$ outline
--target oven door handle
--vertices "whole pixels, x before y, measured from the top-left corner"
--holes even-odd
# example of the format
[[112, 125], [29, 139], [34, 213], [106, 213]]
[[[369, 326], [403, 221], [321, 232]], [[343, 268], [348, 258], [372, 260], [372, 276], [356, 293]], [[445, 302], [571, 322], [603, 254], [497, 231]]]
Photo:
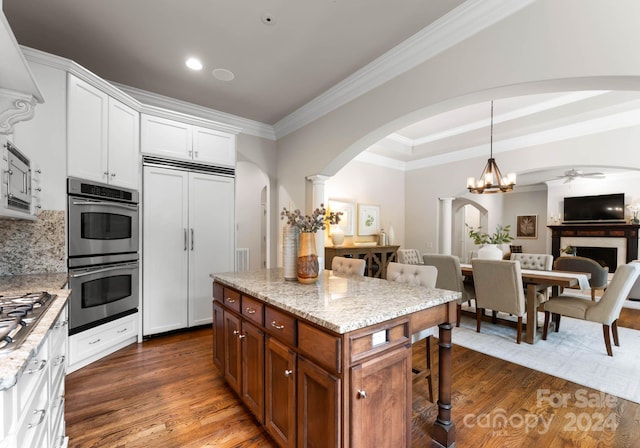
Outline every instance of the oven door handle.
[[73, 201], [72, 204], [75, 205], [86, 206], [103, 205], [111, 207], [116, 207], [123, 208], [129, 210], [137, 210], [138, 206], [137, 205], [123, 204], [115, 202], [95, 201], [86, 200], [82, 201]]
[[133, 267], [137, 266], [137, 263], [132, 263], [130, 264], [113, 266], [94, 270], [89, 271], [75, 274], [68, 275], [72, 278], [77, 278], [85, 276], [90, 275], [107, 272], [115, 270], [119, 270], [125, 268]]

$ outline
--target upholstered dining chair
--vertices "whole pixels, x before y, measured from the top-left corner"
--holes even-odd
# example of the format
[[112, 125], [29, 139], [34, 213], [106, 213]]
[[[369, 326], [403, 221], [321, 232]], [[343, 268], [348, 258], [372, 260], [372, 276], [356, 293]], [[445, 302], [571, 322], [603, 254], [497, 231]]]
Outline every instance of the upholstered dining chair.
[[464, 278], [461, 272], [459, 258], [453, 255], [435, 254], [423, 254], [423, 261], [425, 265], [433, 266], [437, 268], [437, 278], [435, 286], [437, 288], [457, 291], [462, 293], [462, 298], [457, 301], [457, 307], [456, 326], [460, 327], [461, 311], [461, 305], [466, 302], [469, 302], [475, 298], [475, 290], [473, 284], [464, 282]]
[[[540, 270], [548, 271], [553, 269], [553, 255], [549, 254], [521, 253], [511, 253], [510, 259], [519, 261], [521, 269]], [[543, 300], [547, 300], [549, 296], [549, 287], [540, 293], [544, 295]]]
[[415, 249], [400, 249], [397, 251], [398, 263], [405, 264], [411, 264], [415, 265], [422, 264], [422, 258], [419, 251]]
[[332, 265], [332, 271], [335, 276], [359, 276], [363, 278], [366, 266], [366, 261], [363, 259], [354, 258], [350, 258], [335, 256], [332, 260], [331, 267]]
[[480, 333], [482, 317], [485, 308], [492, 310], [494, 318], [497, 312], [505, 312], [517, 317], [517, 330], [516, 341], [519, 345], [521, 340], [523, 317], [526, 312], [526, 306], [520, 262], [510, 260], [495, 260], [473, 259], [472, 263], [476, 300], [476, 314], [477, 326], [476, 331]]
[[542, 270], [553, 270], [553, 255], [547, 254], [523, 253], [511, 253], [510, 260], [516, 260], [520, 262], [521, 269]]
[[554, 263], [554, 270], [577, 272], [586, 272], [591, 274], [591, 278], [589, 280], [589, 284], [591, 291], [591, 299], [595, 302], [596, 294], [596, 290], [601, 289], [603, 290], [607, 287], [609, 268], [601, 266], [597, 261], [589, 258], [577, 256], [558, 257]]
[[[603, 324], [603, 335], [608, 356], [613, 356], [610, 338], [612, 333], [615, 346], [619, 346], [617, 323], [623, 304], [640, 274], [640, 263], [628, 263], [617, 268], [611, 281], [600, 300], [597, 302], [573, 296], [560, 295], [553, 297], [543, 304], [545, 315], [543, 334], [542, 340], [547, 339], [550, 314], [567, 316], [579, 319]], [[556, 319], [556, 333], [559, 329], [560, 319]]]
[[[437, 268], [433, 266], [409, 264], [405, 264], [390, 262], [387, 268], [387, 280], [402, 283], [410, 284], [430, 288], [434, 288], [437, 282], [438, 272]], [[434, 399], [431, 370], [431, 339], [434, 330], [432, 328], [411, 335], [411, 343], [413, 344], [425, 338], [426, 360], [426, 365], [425, 369], [421, 370], [413, 368], [414, 378], [414, 382], [424, 377], [427, 381], [430, 402]]]

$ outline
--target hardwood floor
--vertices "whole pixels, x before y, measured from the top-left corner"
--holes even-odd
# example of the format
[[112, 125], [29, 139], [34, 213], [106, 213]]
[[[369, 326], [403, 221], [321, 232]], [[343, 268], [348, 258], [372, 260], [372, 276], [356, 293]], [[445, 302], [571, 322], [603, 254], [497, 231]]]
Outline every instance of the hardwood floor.
[[[210, 328], [155, 338], [126, 348], [67, 376], [66, 381], [66, 421], [70, 447], [164, 448], [215, 447], [275, 447], [274, 443], [225, 384], [221, 373], [212, 363], [212, 337]], [[457, 346], [453, 358], [453, 411], [458, 447], [524, 447], [537, 446], [560, 447], [640, 447], [640, 404], [600, 394], [588, 388]], [[427, 447], [432, 443], [429, 433], [437, 412], [436, 406], [427, 400], [428, 395], [426, 381], [414, 384], [413, 403], [412, 448]], [[640, 330], [640, 311], [624, 309], [618, 325]], [[413, 348], [414, 366], [425, 362], [423, 345], [419, 343]], [[434, 369], [437, 373], [437, 356], [433, 356]], [[437, 391], [437, 374], [433, 387]]]

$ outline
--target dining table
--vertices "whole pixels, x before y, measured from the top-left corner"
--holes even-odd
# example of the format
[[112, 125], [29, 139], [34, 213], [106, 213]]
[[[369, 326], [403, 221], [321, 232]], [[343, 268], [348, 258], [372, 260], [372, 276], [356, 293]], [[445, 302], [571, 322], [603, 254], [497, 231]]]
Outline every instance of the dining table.
[[[590, 289], [589, 282], [591, 275], [590, 273], [549, 270], [543, 270], [521, 269], [523, 283], [526, 287], [526, 333], [523, 341], [534, 345], [539, 338], [537, 331], [538, 321], [538, 311], [536, 305], [536, 293], [550, 287], [552, 288], [552, 295], [557, 295], [559, 288], [567, 288], [576, 287], [582, 290]], [[460, 263], [462, 275], [472, 277], [473, 275], [473, 269], [471, 264], [467, 263]]]

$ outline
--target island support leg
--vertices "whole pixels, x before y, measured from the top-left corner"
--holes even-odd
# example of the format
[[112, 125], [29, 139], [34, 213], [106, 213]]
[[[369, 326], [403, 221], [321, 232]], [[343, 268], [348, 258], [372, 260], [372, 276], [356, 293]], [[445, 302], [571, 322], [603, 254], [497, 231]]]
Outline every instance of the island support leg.
[[450, 323], [444, 323], [439, 325], [439, 397], [437, 402], [438, 408], [438, 415], [434, 425], [432, 446], [437, 448], [444, 447], [451, 447], [455, 446], [455, 428], [451, 416], [452, 360], [452, 331], [453, 325]]

